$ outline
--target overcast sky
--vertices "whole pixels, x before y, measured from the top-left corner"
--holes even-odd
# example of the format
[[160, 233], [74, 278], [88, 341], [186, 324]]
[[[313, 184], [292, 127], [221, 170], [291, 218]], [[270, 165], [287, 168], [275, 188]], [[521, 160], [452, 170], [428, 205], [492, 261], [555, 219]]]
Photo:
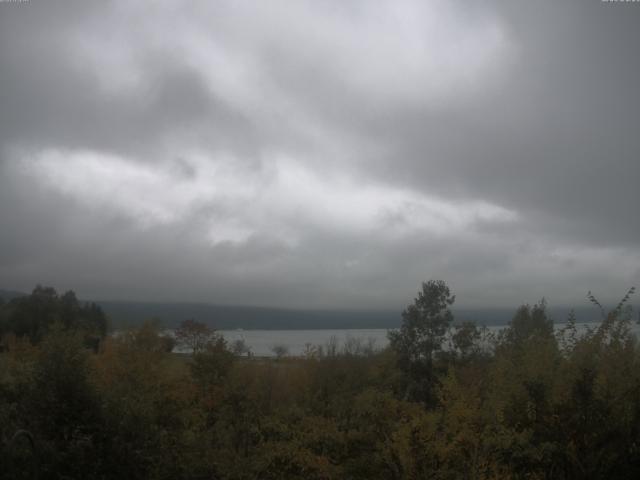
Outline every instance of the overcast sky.
[[197, 301], [226, 304], [326, 308], [399, 308], [411, 301], [423, 280], [445, 279], [457, 295], [459, 306], [514, 306], [546, 296], [551, 304], [583, 306], [588, 289], [604, 301], [619, 299], [629, 286], [640, 284], [640, 3], [603, 3], [597, 0], [556, 1], [224, 1], [206, 2], [152, 1], [65, 2], [32, 0], [26, 3], [0, 3], [0, 288], [30, 290], [38, 282], [76, 291], [82, 298]]

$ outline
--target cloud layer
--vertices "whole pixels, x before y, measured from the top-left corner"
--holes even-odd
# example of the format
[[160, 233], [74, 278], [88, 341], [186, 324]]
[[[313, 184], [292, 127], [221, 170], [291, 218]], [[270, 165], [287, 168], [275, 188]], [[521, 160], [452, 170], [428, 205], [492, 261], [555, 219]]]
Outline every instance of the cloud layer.
[[473, 6], [436, 0], [427, 2], [192, 2], [188, 6], [161, 1], [139, 6], [124, 1], [106, 2], [0, 4], [0, 285], [27, 290], [38, 281], [76, 290], [84, 297], [170, 300], [299, 307], [399, 308], [410, 300], [422, 279], [443, 278], [451, 284], [463, 306], [513, 305], [545, 296], [557, 304], [580, 303], [589, 288], [612, 300], [640, 280], [640, 223], [637, 219], [640, 141], [638, 127], [640, 59], [636, 54], [640, 10], [631, 5], [573, 2], [536, 7], [522, 2], [482, 2]]

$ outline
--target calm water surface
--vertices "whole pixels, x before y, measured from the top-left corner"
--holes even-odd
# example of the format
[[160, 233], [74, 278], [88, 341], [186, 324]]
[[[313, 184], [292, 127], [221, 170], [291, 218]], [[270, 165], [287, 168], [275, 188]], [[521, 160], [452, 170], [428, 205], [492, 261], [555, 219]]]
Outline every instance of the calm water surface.
[[[273, 347], [280, 345], [286, 347], [289, 355], [299, 356], [303, 354], [308, 344], [324, 346], [333, 340], [337, 341], [339, 350], [345, 343], [354, 339], [359, 340], [365, 345], [372, 341], [375, 348], [381, 349], [387, 346], [388, 342], [387, 335], [388, 329], [335, 329], [331, 330], [223, 330], [219, 331], [230, 344], [237, 340], [243, 340], [255, 356], [274, 356]], [[577, 325], [580, 330], [597, 327], [597, 323], [582, 323]], [[487, 329], [491, 332], [498, 332], [506, 326], [488, 326]], [[637, 336], [640, 332], [640, 326], [634, 323], [631, 329]], [[556, 324], [556, 330], [563, 328], [565, 324]]]

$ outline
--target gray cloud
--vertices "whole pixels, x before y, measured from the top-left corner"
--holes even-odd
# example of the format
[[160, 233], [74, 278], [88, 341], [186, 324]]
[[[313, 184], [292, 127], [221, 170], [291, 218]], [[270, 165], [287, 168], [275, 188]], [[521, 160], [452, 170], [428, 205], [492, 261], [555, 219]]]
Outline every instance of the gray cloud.
[[574, 2], [540, 5], [523, 2], [483, 2], [472, 6], [435, 1], [400, 3], [341, 2], [195, 3], [187, 7], [166, 1], [138, 7], [126, 2], [35, 2], [0, 6], [0, 285], [28, 290], [37, 281], [74, 289], [86, 297], [184, 300], [279, 306], [398, 308], [410, 300], [420, 281], [433, 277], [449, 280], [463, 305], [512, 305], [546, 296], [558, 304], [581, 302], [589, 288], [613, 299], [640, 279], [640, 223], [637, 218], [640, 140], [638, 128], [640, 58], [636, 53], [640, 12], [636, 5]]

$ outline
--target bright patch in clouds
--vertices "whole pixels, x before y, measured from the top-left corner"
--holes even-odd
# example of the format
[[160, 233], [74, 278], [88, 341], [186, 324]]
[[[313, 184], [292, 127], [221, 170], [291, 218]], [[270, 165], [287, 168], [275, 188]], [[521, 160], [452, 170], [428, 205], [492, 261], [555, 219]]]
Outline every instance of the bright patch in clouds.
[[46, 186], [71, 197], [89, 208], [126, 216], [142, 228], [182, 223], [195, 214], [204, 218], [211, 242], [241, 242], [256, 234], [265, 234], [295, 245], [299, 234], [310, 227], [339, 235], [373, 234], [394, 237], [417, 233], [444, 235], [456, 234], [479, 223], [513, 221], [517, 219], [516, 212], [482, 201], [456, 202], [382, 184], [364, 183], [341, 172], [318, 172], [281, 155], [267, 160], [268, 174], [240, 167], [230, 158], [222, 154], [212, 158], [196, 154], [190, 160], [170, 161], [150, 165], [96, 152], [47, 150], [33, 157], [22, 157], [22, 170]]

